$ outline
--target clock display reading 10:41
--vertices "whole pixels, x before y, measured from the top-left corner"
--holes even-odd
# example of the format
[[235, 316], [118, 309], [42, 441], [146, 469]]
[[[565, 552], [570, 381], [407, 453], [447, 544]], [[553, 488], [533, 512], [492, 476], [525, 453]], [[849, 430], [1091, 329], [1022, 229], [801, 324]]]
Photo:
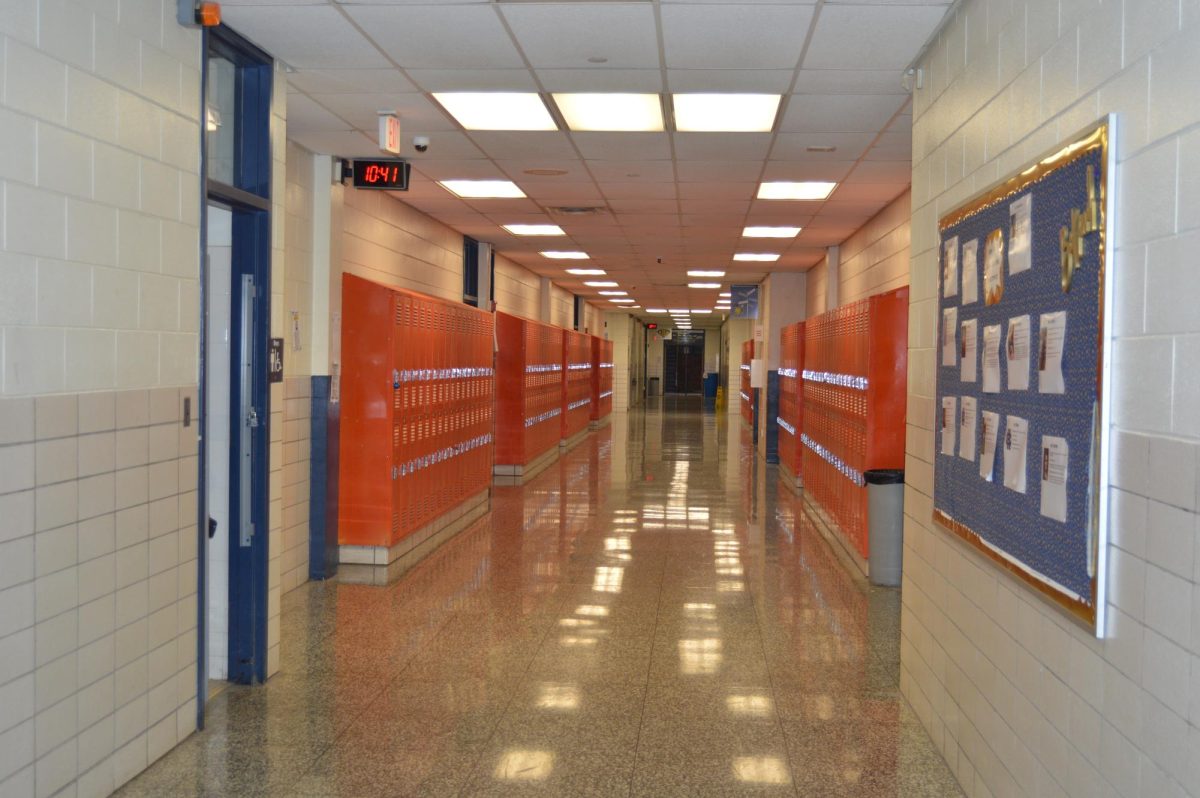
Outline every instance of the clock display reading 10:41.
[[395, 190], [408, 190], [410, 167], [407, 161], [400, 159], [356, 160], [353, 163], [353, 185], [357, 188]]

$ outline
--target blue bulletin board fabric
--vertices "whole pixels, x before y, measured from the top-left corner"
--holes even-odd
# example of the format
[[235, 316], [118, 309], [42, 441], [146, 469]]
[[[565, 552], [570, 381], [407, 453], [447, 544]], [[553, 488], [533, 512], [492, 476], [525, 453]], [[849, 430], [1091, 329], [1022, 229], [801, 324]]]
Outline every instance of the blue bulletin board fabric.
[[[1060, 229], [1071, 224], [1071, 209], [1084, 210], [1088, 206], [1087, 169], [1093, 167], [1096, 182], [1105, 180], [1112, 191], [1105, 147], [1095, 147], [959, 219], [949, 213], [940, 231], [939, 275], [944, 274], [947, 241], [957, 237], [959, 248], [959, 289], [949, 297], [939, 281], [935, 447], [934, 508], [979, 537], [993, 557], [1031, 573], [1044, 592], [1063, 596], [1094, 611], [1095, 575], [1088, 570], [1092, 564], [1093, 491], [1098, 490], [1096, 425], [1100, 423], [1101, 348], [1105, 333], [1103, 313], [1104, 249], [1106, 225], [1104, 198], [1100, 198], [1100, 230], [1084, 235], [1084, 254], [1067, 293], [1061, 286]], [[1066, 523], [1042, 515], [1040, 511], [1042, 435], [1065, 437], [1069, 446]], [[1045, 394], [1038, 392], [1038, 349], [1041, 314], [1066, 310], [1067, 320], [1062, 365], [1065, 393]], [[960, 458], [957, 439], [953, 455], [941, 454], [941, 410], [943, 397], [956, 397], [960, 414], [964, 395], [977, 398], [975, 460]], [[1010, 318], [1030, 316], [1030, 370], [1028, 390], [1009, 390], [1005, 341]], [[1028, 419], [1025, 494], [1004, 487], [1003, 443], [1009, 415]], [[1032, 194], [1031, 270], [1010, 274], [1010, 204]], [[1004, 291], [998, 304], [985, 305], [984, 272], [986, 238], [999, 228], [1004, 238]], [[984, 327], [1000, 325], [1000, 393], [983, 393]], [[979, 476], [985, 410], [1000, 415], [992, 482]], [[979, 241], [977, 302], [963, 305], [962, 271], [972, 265], [962, 262], [961, 247], [975, 238]], [[961, 381], [962, 322], [977, 318], [976, 381]], [[942, 366], [943, 309], [957, 308], [954, 366]]]

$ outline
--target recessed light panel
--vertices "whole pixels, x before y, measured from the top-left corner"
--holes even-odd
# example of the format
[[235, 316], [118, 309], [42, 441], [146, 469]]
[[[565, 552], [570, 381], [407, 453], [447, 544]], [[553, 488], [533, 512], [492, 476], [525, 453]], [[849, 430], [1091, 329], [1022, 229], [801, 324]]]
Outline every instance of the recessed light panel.
[[574, 131], [664, 131], [660, 97], [656, 94], [612, 93], [554, 93], [553, 97], [569, 128]]
[[604, 296], [627, 296], [628, 292], [621, 290], [603, 290], [598, 293]]
[[693, 314], [710, 314], [713, 312], [709, 309], [694, 309], [690, 312]]
[[827, 198], [836, 186], [837, 182], [813, 181], [791, 182], [783, 181], [761, 182], [757, 195], [757, 199], [780, 200], [822, 200]]
[[624, 304], [636, 302], [631, 298], [614, 298], [609, 300], [609, 301], [613, 303]]
[[776, 253], [738, 253], [733, 256], [733, 261], [766, 262], [773, 262], [779, 260], [780, 255]]
[[602, 269], [577, 268], [565, 269], [567, 274], [582, 276], [598, 276], [605, 275], [606, 271]]
[[585, 260], [589, 257], [586, 252], [576, 251], [542, 251], [540, 254], [547, 258], [554, 259]]
[[433, 97], [467, 130], [493, 130], [554, 131], [558, 128], [538, 93], [496, 92], [434, 92]]
[[746, 226], [743, 231], [743, 236], [751, 238], [792, 238], [798, 235], [802, 228], [798, 227], [772, 226]]
[[721, 292], [718, 297], [725, 298], [731, 298], [731, 292]]
[[584, 285], [589, 287], [604, 288], [610, 288], [617, 287], [618, 283], [614, 281], [585, 281]]
[[673, 95], [676, 129], [683, 132], [771, 132], [782, 96], [775, 94], [687, 93]]
[[725, 271], [721, 270], [687, 270], [687, 276], [692, 277], [725, 277]]
[[714, 289], [722, 287], [720, 283], [696, 282], [694, 283], [688, 283], [688, 288], [699, 289]]
[[514, 235], [533, 236], [560, 236], [565, 235], [564, 231], [558, 225], [542, 224], [508, 224], [501, 226], [506, 230]]
[[460, 198], [469, 199], [508, 198], [525, 198], [525, 194], [515, 183], [505, 180], [444, 180], [438, 182], [446, 189]]
[[647, 311], [648, 313], [657, 314], [663, 314], [667, 313], [667, 310], [663, 308], [648, 308]]

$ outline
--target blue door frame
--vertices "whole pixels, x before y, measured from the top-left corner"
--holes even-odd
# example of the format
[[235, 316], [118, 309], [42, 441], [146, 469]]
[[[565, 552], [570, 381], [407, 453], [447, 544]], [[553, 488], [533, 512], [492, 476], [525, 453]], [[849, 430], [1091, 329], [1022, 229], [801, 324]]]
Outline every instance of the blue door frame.
[[[228, 208], [232, 214], [231, 312], [237, 317], [244, 298], [251, 300], [253, 322], [246, 351], [251, 367], [243, 370], [242, 325], [231, 323], [230, 450], [228, 672], [230, 681], [247, 684], [265, 681], [267, 674], [267, 633], [270, 403], [267, 366], [270, 329], [271, 185], [270, 109], [274, 63], [269, 56], [224, 26], [205, 32], [205, 54], [201, 96], [201, 208], [211, 203]], [[207, 116], [208, 62], [215, 55], [236, 65], [233, 185], [209, 177]], [[202, 441], [199, 457], [199, 506], [198, 517], [199, 556], [197, 727], [204, 728], [204, 708], [207, 697], [207, 595], [206, 552], [208, 539], [207, 470], [207, 441]], [[206, 396], [206, 333], [209, 310], [207, 291], [207, 214], [201, 218], [201, 338], [200, 411], [203, 431], [210, 401], [226, 401], [225, 397]], [[248, 454], [249, 475], [245, 488], [240, 477], [243, 459]], [[254, 287], [254, 296], [244, 296], [243, 279], [248, 276]], [[243, 409], [243, 386], [251, 414]], [[240, 433], [247, 422], [252, 424], [244, 438]]]

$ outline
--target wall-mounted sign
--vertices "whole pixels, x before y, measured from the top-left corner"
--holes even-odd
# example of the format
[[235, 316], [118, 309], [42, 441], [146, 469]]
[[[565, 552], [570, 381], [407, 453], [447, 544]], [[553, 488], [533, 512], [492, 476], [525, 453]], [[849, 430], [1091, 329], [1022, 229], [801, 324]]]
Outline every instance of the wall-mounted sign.
[[276, 383], [282, 382], [283, 378], [284, 338], [271, 338], [269, 344], [269, 383]]
[[399, 119], [395, 114], [383, 113], [379, 115], [379, 149], [385, 152], [396, 154], [400, 153], [401, 141], [401, 128]]
[[753, 319], [757, 318], [759, 290], [759, 286], [755, 284], [749, 285], [739, 285], [735, 284], [730, 286], [731, 294], [731, 302], [730, 317], [737, 319]]
[[402, 159], [374, 159], [364, 160], [356, 159], [353, 163], [353, 186], [357, 188], [408, 191], [410, 171], [410, 164]]

